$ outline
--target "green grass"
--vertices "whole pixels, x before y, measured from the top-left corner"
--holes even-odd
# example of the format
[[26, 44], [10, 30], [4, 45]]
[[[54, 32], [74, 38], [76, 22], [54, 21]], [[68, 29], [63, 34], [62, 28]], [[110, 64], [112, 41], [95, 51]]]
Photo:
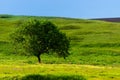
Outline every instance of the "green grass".
[[[57, 77], [66, 75], [67, 76], [76, 76], [74, 75], [81, 76], [81, 75], [84, 77], [91, 80], [99, 80], [103, 79], [108, 80], [119, 80], [120, 78], [120, 73], [119, 75], [120, 69], [120, 23], [115, 23], [100, 21], [89, 20], [79, 19], [65, 18], [55, 17], [51, 17], [23, 16], [2, 15], [2, 18], [0, 15], [0, 77], [2, 78], [6, 77], [7, 80], [10, 77], [15, 77], [21, 78], [28, 75], [40, 75], [46, 76], [44, 75], [49, 74]], [[53, 23], [57, 25], [60, 30], [65, 33], [70, 38], [71, 42], [71, 46], [70, 51], [71, 55], [66, 58], [66, 61], [62, 58], [60, 58], [55, 55], [51, 55], [45, 54], [41, 56], [43, 64], [39, 65], [37, 63], [37, 58], [33, 56], [24, 56], [20, 54], [24, 53], [22, 49], [17, 53], [15, 54], [14, 50], [13, 52], [13, 47], [10, 43], [10, 36], [9, 36], [18, 26], [21, 22], [31, 17], [33, 18], [42, 19], [46, 19], [53, 22]], [[21, 70], [16, 72], [12, 69], [14, 68], [18, 68]], [[95, 65], [93, 66], [88, 66], [90, 67], [84, 65]], [[41, 68], [41, 67], [45, 67], [46, 68]], [[67, 68], [68, 72], [66, 70]]]
[[[104, 67], [96, 66], [84, 65], [68, 64], [38, 64], [30, 65], [22, 64], [20, 65], [0, 65], [0, 77], [3, 78], [10, 78], [15, 77], [20, 78], [25, 76], [34, 75], [43, 75], [43, 76], [47, 75], [49, 76], [45, 76], [47, 77], [51, 77], [48, 75], [50, 75], [53, 76], [60, 77], [60, 76], [62, 77], [73, 76], [74, 79], [74, 77], [81, 78], [82, 76], [83, 80], [85, 79], [94, 80], [98, 79], [96, 80], [115, 80], [120, 79], [120, 72], [119, 74], [120, 68], [118, 67]], [[76, 79], [79, 80], [81, 79]]]
[[30, 74], [32, 75], [28, 75], [21, 77], [19, 76], [9, 77], [0, 78], [3, 79], [16, 80], [85, 80], [87, 79], [82, 76], [71, 75], [71, 76], [66, 75], [62, 76], [64, 75], [60, 76], [62, 75], [57, 76], [53, 75], [48, 75], [34, 74]]

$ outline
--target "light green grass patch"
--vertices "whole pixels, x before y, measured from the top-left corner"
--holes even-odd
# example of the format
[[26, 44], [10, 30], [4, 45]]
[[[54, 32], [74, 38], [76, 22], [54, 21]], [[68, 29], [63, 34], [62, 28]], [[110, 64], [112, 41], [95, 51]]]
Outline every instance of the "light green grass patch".
[[98, 80], [104, 79], [111, 80], [115, 79], [118, 80], [120, 79], [120, 72], [119, 74], [120, 68], [116, 67], [112, 67], [98, 66], [84, 65], [68, 64], [40, 64], [28, 65], [24, 64], [26, 65], [0, 65], [0, 76], [1, 78], [4, 77], [19, 76], [23, 76], [33, 74], [42, 74], [46, 75], [44, 74], [55, 75], [76, 75], [80, 76], [81, 75], [88, 79], [89, 80], [97, 79]]

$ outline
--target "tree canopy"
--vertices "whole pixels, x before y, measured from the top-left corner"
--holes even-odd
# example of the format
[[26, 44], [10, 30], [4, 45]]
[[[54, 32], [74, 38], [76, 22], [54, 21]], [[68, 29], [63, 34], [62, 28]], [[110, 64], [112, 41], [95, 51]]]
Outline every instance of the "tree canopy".
[[14, 43], [21, 44], [22, 44], [22, 46], [27, 52], [31, 53], [38, 58], [38, 61], [41, 62], [41, 57], [40, 59], [41, 54], [52, 52], [54, 52], [58, 54], [58, 56], [66, 58], [64, 57], [67, 57], [69, 55], [69, 51], [68, 53], [70, 42], [66, 35], [59, 30], [56, 25], [55, 26], [52, 22], [44, 20], [31, 19], [26, 21], [11, 35], [13, 35], [12, 39]]

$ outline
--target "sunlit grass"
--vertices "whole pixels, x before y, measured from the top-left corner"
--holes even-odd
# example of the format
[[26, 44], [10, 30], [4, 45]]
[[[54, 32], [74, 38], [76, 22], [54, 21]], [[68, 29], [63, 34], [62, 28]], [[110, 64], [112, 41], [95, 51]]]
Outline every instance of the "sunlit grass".
[[0, 77], [4, 77], [17, 76], [23, 76], [31, 74], [39, 74], [46, 75], [44, 74], [55, 75], [72, 75], [70, 76], [74, 75], [81, 76], [81, 75], [90, 80], [96, 79], [99, 80], [103, 79], [112, 80], [114, 79], [115, 80], [115, 79], [118, 80], [120, 79], [120, 72], [119, 74], [120, 68], [116, 67], [112, 67], [98, 66], [83, 65], [69, 64], [40, 64], [28, 65], [24, 64], [22, 65], [0, 65]]

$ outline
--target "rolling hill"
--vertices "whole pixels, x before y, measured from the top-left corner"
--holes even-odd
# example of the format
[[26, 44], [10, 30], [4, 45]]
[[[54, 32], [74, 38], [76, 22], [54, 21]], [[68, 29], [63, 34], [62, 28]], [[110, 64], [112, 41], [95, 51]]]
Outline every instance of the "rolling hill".
[[94, 20], [98, 20], [111, 22], [120, 22], [120, 18], [97, 18], [95, 19], [91, 19]]
[[[88, 78], [92, 80], [114, 80], [120, 80], [120, 72], [119, 74], [120, 66], [120, 23], [116, 23], [103, 21], [98, 20], [76, 19], [72, 18], [56, 17], [26, 16], [22, 16], [6, 15], [0, 15], [0, 65], [0, 79], [2, 78], [1, 77], [6, 78], [12, 77], [17, 78], [18, 76], [22, 76], [30, 74], [41, 74], [47, 76], [44, 74], [48, 74], [60, 75], [58, 76], [63, 75], [64, 77], [64, 74], [71, 75], [79, 75], [81, 74]], [[11, 45], [10, 35], [13, 31], [17, 29], [21, 23], [25, 20], [31, 18], [42, 19], [46, 19], [52, 22], [56, 25], [57, 25], [59, 29], [69, 37], [71, 41], [70, 51], [71, 55], [66, 58], [66, 61], [62, 58], [60, 58], [55, 55], [48, 55], [46, 54], [42, 55], [42, 62], [45, 64], [38, 65], [37, 63], [37, 59], [33, 56], [27, 56], [23, 55], [24, 51], [20, 50], [16, 52], [15, 51], [12, 44]], [[87, 65], [85, 66], [79, 66], [81, 65]], [[91, 66], [88, 65], [93, 65]]]
[[[0, 54], [12, 54], [12, 47], [13, 47], [10, 43], [10, 34], [18, 27], [18, 23], [19, 24], [26, 19], [33, 18], [42, 19], [46, 19], [52, 22], [57, 25], [60, 30], [65, 33], [70, 38], [71, 42], [71, 48], [70, 50], [71, 54], [68, 58], [68, 61], [61, 60], [59, 61], [55, 61], [55, 63], [68, 63], [68, 62], [72, 63], [83, 64], [102, 65], [119, 65], [120, 61], [118, 58], [120, 57], [120, 32], [120, 25], [119, 23], [115, 23], [100, 21], [94, 20], [76, 19], [70, 18], [52, 17], [46, 17], [28, 16], [10, 16], [8, 17], [1, 17], [0, 20]], [[48, 59], [47, 61], [43, 56], [43, 62], [48, 63], [49, 63]], [[54, 62], [54, 57], [53, 58], [50, 62]], [[49, 58], [46, 54], [45, 56]], [[24, 53], [22, 52], [20, 51], [20, 53]]]

